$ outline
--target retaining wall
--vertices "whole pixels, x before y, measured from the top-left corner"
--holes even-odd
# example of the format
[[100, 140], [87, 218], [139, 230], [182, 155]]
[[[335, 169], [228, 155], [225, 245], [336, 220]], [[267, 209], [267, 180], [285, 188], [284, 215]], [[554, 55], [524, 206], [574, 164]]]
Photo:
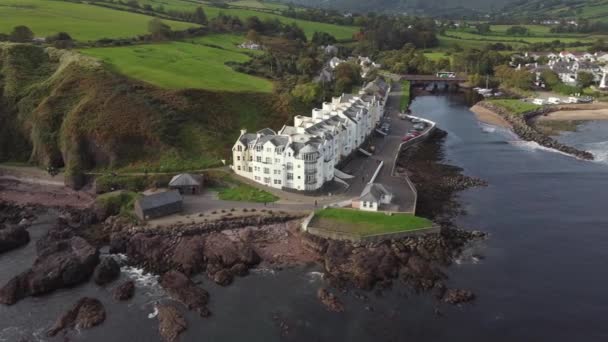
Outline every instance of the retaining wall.
[[379, 242], [394, 239], [399, 239], [407, 237], [430, 234], [439, 233], [441, 229], [439, 226], [433, 226], [428, 228], [424, 228], [399, 232], [378, 234], [372, 235], [362, 236], [354, 234], [330, 230], [309, 226], [307, 232], [314, 235], [329, 239], [356, 242]]

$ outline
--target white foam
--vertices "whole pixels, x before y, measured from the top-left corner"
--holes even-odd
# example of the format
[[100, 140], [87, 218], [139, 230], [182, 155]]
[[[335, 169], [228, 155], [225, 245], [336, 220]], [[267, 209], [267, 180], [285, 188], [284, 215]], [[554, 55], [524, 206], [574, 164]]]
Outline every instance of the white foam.
[[603, 142], [591, 143], [584, 145], [584, 149], [588, 151], [594, 155], [594, 161], [600, 163], [604, 164], [608, 164], [608, 140]]
[[324, 274], [322, 272], [318, 272], [315, 271], [307, 273], [307, 276], [310, 283], [313, 283], [321, 280], [324, 278]]
[[159, 313], [158, 308], [157, 306], [154, 306], [154, 311], [146, 316], [150, 319], [151, 319], [155, 318], [158, 314]]
[[574, 158], [578, 159], [580, 159], [575, 156], [555, 149], [546, 147], [541, 145], [536, 142], [532, 141], [527, 141], [518, 140], [514, 141], [508, 141], [508, 143], [512, 145], [523, 149], [529, 151], [544, 151], [556, 153], [560, 154]]
[[262, 267], [260, 268], [255, 268], [250, 270], [250, 272], [255, 274], [262, 275], [269, 275], [273, 276], [277, 273], [276, 272], [274, 269]]

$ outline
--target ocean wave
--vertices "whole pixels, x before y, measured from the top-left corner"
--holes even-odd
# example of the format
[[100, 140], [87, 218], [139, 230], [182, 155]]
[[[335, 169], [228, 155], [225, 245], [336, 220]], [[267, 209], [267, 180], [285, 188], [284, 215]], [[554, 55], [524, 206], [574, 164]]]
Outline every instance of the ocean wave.
[[593, 154], [594, 158], [594, 161], [600, 163], [604, 164], [608, 164], [608, 140], [603, 142], [590, 143], [584, 145], [584, 149]]
[[159, 283], [159, 276], [149, 273], [142, 269], [130, 266], [122, 266], [121, 269], [122, 273], [135, 282], [137, 288], [141, 288], [145, 291], [145, 295], [151, 299], [145, 304], [149, 304], [160, 298], [166, 297], [166, 294], [162, 288]]
[[307, 273], [307, 277], [310, 283], [313, 283], [321, 280], [324, 278], [324, 274], [322, 272], [318, 272], [315, 271]]
[[533, 141], [529, 141], [518, 140], [514, 141], [509, 141], [508, 143], [512, 145], [523, 149], [529, 151], [544, 151], [551, 152], [571, 157], [576, 159], [580, 159], [575, 156], [555, 149], [543, 146]]
[[159, 313], [158, 308], [157, 306], [154, 306], [154, 311], [152, 313], [148, 314], [148, 318], [151, 319], [155, 318], [158, 314]]
[[276, 272], [275, 270], [270, 268], [261, 267], [259, 268], [254, 268], [250, 270], [251, 273], [259, 275], [269, 275], [273, 276], [277, 273]]

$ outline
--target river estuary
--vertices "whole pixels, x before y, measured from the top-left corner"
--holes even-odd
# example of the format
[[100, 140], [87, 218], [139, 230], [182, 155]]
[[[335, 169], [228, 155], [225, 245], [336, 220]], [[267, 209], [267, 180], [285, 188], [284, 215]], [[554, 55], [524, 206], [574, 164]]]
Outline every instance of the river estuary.
[[[490, 186], [463, 191], [458, 199], [467, 213], [455, 219], [460, 226], [489, 232], [488, 239], [476, 243], [448, 270], [448, 286], [470, 289], [476, 293], [477, 301], [461, 306], [440, 306], [443, 317], [434, 314], [435, 304], [429, 294], [418, 295], [399, 285], [382, 293], [367, 293], [369, 302], [343, 295], [346, 312], [339, 314], [327, 312], [314, 295], [322, 280], [314, 268], [302, 268], [273, 272], [261, 270], [223, 289], [201, 278], [203, 286], [210, 292], [212, 317], [206, 320], [186, 312], [189, 328], [182, 336], [182, 341], [517, 341], [608, 341], [608, 326], [605, 318], [608, 314], [608, 274], [604, 268], [608, 260], [608, 121], [582, 123], [577, 132], [566, 132], [557, 137], [560, 141], [595, 153], [597, 162], [584, 161], [519, 140], [511, 132], [478, 123], [461, 96], [417, 96], [411, 107], [414, 114], [437, 122], [438, 126], [448, 132], [444, 147], [446, 162], [464, 168], [464, 174], [485, 179]], [[77, 341], [158, 341], [158, 325], [154, 315], [154, 303], [165, 298], [154, 277], [144, 275], [137, 269], [123, 268], [122, 277], [137, 279], [136, 297], [128, 303], [116, 303], [111, 297], [111, 285], [107, 290], [90, 283], [68, 290], [62, 290], [41, 298], [28, 298], [11, 307], [0, 306], [0, 341], [62, 341], [63, 337], [48, 340], [43, 332], [79, 298], [86, 295], [99, 298], [106, 307], [107, 319], [100, 327], [68, 335]], [[0, 284], [31, 265], [35, 255], [35, 246], [32, 242], [25, 247], [0, 256]], [[52, 218], [44, 219], [30, 230], [33, 240], [43, 234]]]

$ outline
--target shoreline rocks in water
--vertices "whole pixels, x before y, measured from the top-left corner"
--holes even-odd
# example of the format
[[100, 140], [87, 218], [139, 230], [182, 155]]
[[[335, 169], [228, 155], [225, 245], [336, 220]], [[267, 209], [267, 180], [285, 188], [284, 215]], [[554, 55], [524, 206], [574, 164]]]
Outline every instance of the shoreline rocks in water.
[[36, 243], [37, 251], [37, 257], [31, 268], [14, 277], [0, 289], [0, 303], [10, 305], [28, 296], [35, 296], [45, 294], [61, 288], [73, 286], [88, 280], [93, 273], [95, 268], [99, 261], [99, 254], [98, 250], [81, 237], [75, 236], [71, 228], [61, 221]]
[[344, 311], [344, 307], [343, 303], [339, 299], [339, 298], [325, 288], [320, 288], [317, 292], [317, 296], [321, 303], [325, 306], [328, 311], [339, 313]]
[[210, 315], [210, 313], [206, 306], [208, 302], [209, 296], [208, 292], [198, 286], [189, 278], [181, 272], [173, 270], [174, 271], [169, 271], [162, 275], [160, 279], [160, 284], [172, 298], [184, 304], [189, 310], [193, 310], [199, 313], [202, 317], [206, 317]]
[[135, 282], [131, 280], [130, 280], [123, 283], [116, 287], [113, 291], [113, 298], [118, 301], [125, 301], [130, 299], [134, 296], [135, 290]]
[[107, 284], [117, 279], [120, 275], [120, 267], [118, 263], [114, 259], [110, 257], [106, 257], [98, 264], [94, 271], [93, 275], [93, 279], [96, 284], [102, 286]]
[[55, 336], [60, 332], [69, 329], [88, 329], [103, 323], [106, 317], [105, 309], [102, 303], [98, 299], [86, 297], [83, 297], [69, 310], [57, 319], [54, 325], [46, 332], [49, 337]]
[[159, 322], [159, 332], [164, 342], [175, 342], [179, 340], [179, 335], [187, 329], [187, 323], [184, 317], [174, 305], [170, 304], [161, 304], [157, 306], [158, 313], [157, 318]]
[[20, 247], [25, 245], [30, 242], [30, 237], [29, 233], [25, 228], [21, 226], [4, 228], [3, 230], [0, 225], [0, 254]]
[[533, 141], [544, 147], [551, 148], [577, 157], [582, 159], [593, 160], [594, 156], [589, 152], [580, 150], [570, 146], [565, 145], [546, 135], [540, 132], [532, 125], [528, 122], [533, 118], [541, 115], [545, 115], [558, 109], [555, 108], [545, 107], [535, 111], [520, 115], [512, 113], [501, 107], [497, 106], [485, 101], [480, 102], [476, 105], [491, 111], [506, 120], [510, 123], [514, 132], [522, 139], [528, 141]]

